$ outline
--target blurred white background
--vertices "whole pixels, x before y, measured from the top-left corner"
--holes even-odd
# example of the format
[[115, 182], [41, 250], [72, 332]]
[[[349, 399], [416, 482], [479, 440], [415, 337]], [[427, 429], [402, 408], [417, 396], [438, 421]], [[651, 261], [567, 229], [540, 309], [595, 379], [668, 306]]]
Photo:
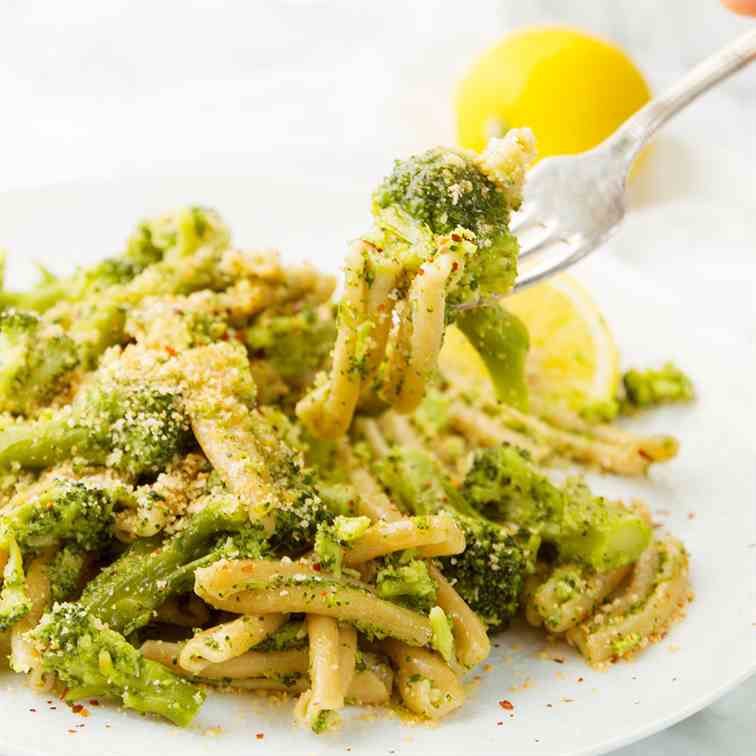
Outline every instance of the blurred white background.
[[[616, 41], [632, 55], [657, 91], [753, 23], [723, 10], [716, 0], [517, 0], [418, 1], [292, 0], [217, 2], [210, 0], [66, 0], [4, 0], [0, 8], [0, 190], [78, 178], [163, 174], [241, 174], [265, 166], [272, 171], [303, 172], [322, 177], [345, 176], [356, 185], [368, 185], [385, 172], [394, 157], [432, 143], [453, 141], [452, 95], [454, 83], [474, 56], [510, 28], [523, 24], [553, 22], [577, 25]], [[720, 201], [756, 208], [756, 66], [691, 108], [664, 136], [671, 146], [681, 129], [689, 135], [679, 157], [680, 182], [707, 185], [706, 154], [713, 144], [717, 161], [725, 161], [724, 179], [710, 189]], [[752, 681], [716, 705], [667, 732], [623, 751], [623, 756], [754, 753], [756, 713], [756, 681]]]
[[[270, 160], [283, 169], [380, 176], [394, 156], [428, 144], [453, 139], [451, 96], [455, 80], [478, 52], [512, 26], [549, 20], [578, 25], [606, 36], [628, 49], [657, 90], [752, 23], [723, 10], [716, 0], [537, 0], [533, 1], [471, 0], [462, 3], [439, 0], [364, 2], [352, 0], [271, 0], [254, 2], [207, 0], [112, 0], [97, 3], [85, 0], [5, 0], [0, 11], [0, 78], [2, 139], [0, 143], [0, 186], [28, 185], [74, 177], [208, 170], [244, 172], [244, 166]], [[737, 143], [753, 163], [756, 145], [756, 70], [749, 71], [709, 96], [709, 103], [683, 116], [719, 143]]]

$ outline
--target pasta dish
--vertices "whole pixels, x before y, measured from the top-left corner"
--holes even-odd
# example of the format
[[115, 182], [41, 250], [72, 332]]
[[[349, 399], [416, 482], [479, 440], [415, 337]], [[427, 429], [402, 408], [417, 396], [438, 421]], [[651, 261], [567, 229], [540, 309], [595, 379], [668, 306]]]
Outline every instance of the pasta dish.
[[[183, 725], [190, 724], [211, 688], [278, 691], [296, 697], [295, 717], [318, 734], [337, 727], [345, 705], [400, 705], [419, 717], [439, 720], [465, 703], [465, 676], [488, 658], [493, 637], [520, 615], [541, 632], [565, 640], [597, 667], [642, 651], [682, 616], [690, 596], [687, 553], [678, 539], [654, 529], [643, 502], [609, 500], [591, 490], [580, 475], [565, 476], [567, 465], [634, 477], [676, 456], [674, 437], [634, 435], [612, 422], [617, 415], [691, 397], [691, 384], [675, 367], [627, 373], [622, 394], [609, 406], [581, 413], [538, 392], [538, 366], [528, 360], [528, 325], [495, 300], [510, 291], [516, 278], [518, 246], [508, 221], [520, 204], [525, 171], [535, 152], [529, 130], [512, 130], [478, 154], [440, 147], [397, 163], [373, 195], [373, 228], [348, 246], [341, 297], [335, 302], [336, 279], [307, 265], [283, 265], [275, 251], [237, 249], [220, 215], [208, 208], [186, 207], [140, 223], [120, 254], [61, 278], [48, 273], [29, 291], [0, 291], [0, 643], [12, 669], [40, 691], [55, 691], [69, 702], [97, 697]], [[490, 380], [474, 381], [444, 339], [452, 333], [480, 355]]]

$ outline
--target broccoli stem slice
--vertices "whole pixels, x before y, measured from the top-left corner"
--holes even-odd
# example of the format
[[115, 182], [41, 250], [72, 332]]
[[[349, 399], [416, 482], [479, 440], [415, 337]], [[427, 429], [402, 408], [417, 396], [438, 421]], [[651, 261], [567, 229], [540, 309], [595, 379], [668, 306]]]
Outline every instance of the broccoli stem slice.
[[169, 597], [192, 590], [195, 569], [205, 566], [219, 557], [213, 549], [216, 538], [220, 533], [238, 531], [248, 522], [246, 510], [230, 497], [220, 497], [212, 500], [191, 518], [186, 527], [160, 546], [158, 539], [149, 539], [147, 544], [139, 542], [119, 559], [96, 576], [86, 587], [80, 602], [91, 614], [112, 628], [127, 635], [149, 623], [154, 613]]
[[51, 466], [68, 457], [75, 448], [86, 446], [90, 432], [79, 425], [65, 422], [66, 416], [74, 417], [69, 410], [62, 411], [35, 421], [10, 423], [0, 430], [0, 467], [7, 467], [15, 463], [27, 468], [37, 469]]
[[119, 699], [125, 706], [140, 712], [157, 714], [181, 726], [189, 725], [204, 701], [204, 693], [188, 681], [178, 677], [161, 664], [148, 660], [119, 633], [105, 626], [80, 605], [64, 603], [55, 606], [28, 635], [42, 657], [43, 670], [55, 673], [66, 687], [65, 700], [74, 700], [96, 696]]
[[527, 410], [528, 390], [525, 373], [525, 362], [529, 347], [529, 336], [526, 328], [520, 320], [501, 306], [489, 306], [459, 311], [455, 317], [455, 324], [462, 332], [481, 357], [491, 378], [498, 400], [523, 411]]

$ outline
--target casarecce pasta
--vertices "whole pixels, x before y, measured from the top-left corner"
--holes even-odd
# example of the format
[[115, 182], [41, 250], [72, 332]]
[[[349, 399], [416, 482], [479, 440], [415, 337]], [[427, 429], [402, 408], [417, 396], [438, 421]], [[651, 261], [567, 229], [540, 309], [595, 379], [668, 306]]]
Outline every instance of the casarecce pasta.
[[[507, 224], [520, 203], [524, 171], [534, 152], [529, 131], [513, 130], [479, 154], [441, 147], [399, 162], [373, 195], [374, 226], [348, 248], [342, 297], [333, 303], [334, 279], [308, 266], [283, 266], [275, 252], [237, 250], [218, 214], [205, 208], [188, 208], [141, 223], [119, 256], [28, 293], [0, 292], [0, 612], [0, 641], [15, 671], [70, 700], [104, 698], [184, 726], [194, 718], [210, 688], [296, 694], [295, 719], [319, 734], [341, 725], [350, 706], [401, 704], [419, 718], [437, 720], [453, 713], [473, 697], [464, 678], [489, 657], [492, 637], [522, 612], [533, 627], [567, 640], [593, 665], [637, 652], [667, 632], [689, 601], [687, 553], [673, 537], [656, 536], [644, 507], [600, 497], [577, 476], [556, 480], [544, 467], [562, 461], [627, 476], [639, 476], [676, 455], [677, 442], [669, 436], [637, 435], [527, 392], [527, 325], [487, 299], [508, 293], [515, 279], [518, 248]], [[466, 339], [483, 361], [491, 381], [473, 381], [448, 346], [450, 333]]]

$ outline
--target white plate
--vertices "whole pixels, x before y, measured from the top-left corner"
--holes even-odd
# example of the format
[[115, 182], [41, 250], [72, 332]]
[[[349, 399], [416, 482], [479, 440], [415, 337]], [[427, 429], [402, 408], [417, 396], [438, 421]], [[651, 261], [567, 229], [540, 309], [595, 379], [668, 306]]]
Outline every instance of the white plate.
[[[701, 395], [693, 407], [664, 409], [636, 422], [641, 427], [673, 432], [683, 440], [680, 458], [653, 471], [649, 480], [591, 479], [599, 491], [642, 497], [690, 550], [696, 598], [685, 621], [633, 663], [622, 663], [603, 673], [592, 671], [568, 647], [548, 646], [538, 635], [522, 628], [502, 634], [465, 707], [438, 727], [409, 726], [388, 715], [355, 709], [339, 734], [318, 738], [291, 725], [291, 707], [252, 696], [212, 695], [193, 726], [185, 730], [108, 707], [87, 706], [92, 716], [81, 718], [60, 702], [33, 694], [15, 677], [4, 676], [0, 699], [3, 734], [0, 746], [5, 754], [112, 755], [169, 752], [192, 756], [218, 750], [226, 754], [359, 754], [476, 753], [583, 756], [603, 753], [666, 727], [705, 706], [755, 670], [756, 554], [754, 364], [753, 240], [756, 236], [756, 219], [746, 211], [668, 197], [664, 205], [643, 207], [631, 216], [614, 246], [580, 268], [614, 327], [627, 364], [653, 364], [670, 357], [689, 370]], [[257, 179], [184, 178], [59, 186], [0, 195], [0, 243], [10, 250], [10, 281], [26, 284], [36, 258], [58, 272], [117, 250], [136, 218], [187, 201], [209, 203], [223, 211], [242, 245], [279, 245], [289, 257], [307, 257], [326, 267], [337, 268], [347, 240], [367, 222], [368, 188]], [[497, 704], [504, 698], [514, 703], [511, 714]]]

